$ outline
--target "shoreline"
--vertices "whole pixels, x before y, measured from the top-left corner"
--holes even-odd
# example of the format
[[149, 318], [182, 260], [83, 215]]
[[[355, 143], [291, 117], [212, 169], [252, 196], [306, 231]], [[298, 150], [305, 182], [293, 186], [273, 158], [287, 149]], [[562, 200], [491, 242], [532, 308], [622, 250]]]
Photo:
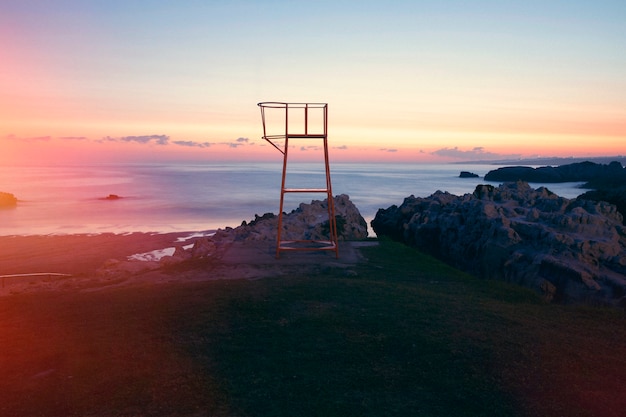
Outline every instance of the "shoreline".
[[28, 235], [0, 235], [0, 275], [38, 273], [64, 273], [74, 275], [79, 275], [93, 273], [106, 261], [110, 259], [124, 259], [128, 256], [182, 244], [186, 240], [198, 236], [203, 232], [192, 231], [163, 233], [159, 232], [103, 233]]
[[211, 235], [214, 231], [188, 231], [171, 233], [148, 233], [140, 232], [120, 234], [115, 233], [59, 235], [0, 236], [0, 277], [5, 284], [0, 290], [0, 296], [12, 295], [50, 290], [96, 290], [136, 284], [156, 284], [166, 282], [182, 282], [233, 279], [252, 279], [289, 274], [311, 273], [338, 268], [346, 271], [363, 260], [358, 249], [373, 242], [342, 242], [340, 246], [340, 257], [336, 258], [326, 251], [302, 251], [287, 253], [276, 259], [275, 242], [266, 241], [250, 242], [224, 242], [218, 251], [191, 267], [185, 267], [175, 274], [167, 269], [172, 262], [156, 260], [156, 255], [171, 256], [172, 248], [188, 248], [201, 239]]

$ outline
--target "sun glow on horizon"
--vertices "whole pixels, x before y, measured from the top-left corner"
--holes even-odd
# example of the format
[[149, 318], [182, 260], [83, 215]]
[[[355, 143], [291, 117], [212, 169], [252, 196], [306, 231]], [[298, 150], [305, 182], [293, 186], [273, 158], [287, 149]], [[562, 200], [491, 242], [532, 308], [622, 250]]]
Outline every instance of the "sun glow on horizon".
[[616, 1], [553, 3], [534, 1], [516, 4], [487, 3], [453, 7], [440, 2], [401, 2], [401, 7], [351, 2], [296, 3], [283, 1], [268, 6], [252, 2], [176, 4], [155, 0], [146, 8], [117, 0], [101, 5], [70, 0], [61, 4], [21, 2], [0, 5], [0, 48], [4, 51], [0, 78], [0, 164], [180, 160], [199, 161], [274, 160], [279, 156], [261, 140], [261, 119], [256, 103], [267, 100], [329, 103], [329, 142], [333, 161], [446, 162], [465, 160], [490, 160], [541, 155], [587, 157], [626, 154], [626, 53], [626, 5]]

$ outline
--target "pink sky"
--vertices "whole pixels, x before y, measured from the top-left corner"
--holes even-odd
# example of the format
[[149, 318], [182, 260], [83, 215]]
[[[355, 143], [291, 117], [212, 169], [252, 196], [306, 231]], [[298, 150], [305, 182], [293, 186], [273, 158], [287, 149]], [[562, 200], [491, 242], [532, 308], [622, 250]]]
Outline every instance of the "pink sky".
[[359, 2], [277, 2], [267, 5], [249, 1], [190, 3], [109, 1], [105, 3], [65, 0], [50, 3], [27, 0], [0, 5], [0, 131], [0, 164], [72, 163], [185, 160], [196, 161], [279, 160], [280, 154], [263, 142], [258, 101], [329, 102], [329, 139], [333, 161], [403, 161], [438, 162], [544, 156], [605, 156], [626, 154], [626, 5], [617, 1], [527, 2], [506, 5], [482, 0], [470, 7], [442, 2], [394, 2], [377, 5]]

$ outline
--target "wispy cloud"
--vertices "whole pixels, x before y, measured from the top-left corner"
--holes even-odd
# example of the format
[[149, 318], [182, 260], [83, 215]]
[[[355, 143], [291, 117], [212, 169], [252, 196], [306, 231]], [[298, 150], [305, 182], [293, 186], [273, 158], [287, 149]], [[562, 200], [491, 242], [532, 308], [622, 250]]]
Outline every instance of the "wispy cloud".
[[308, 146], [301, 146], [300, 149], [302, 151], [307, 151], [311, 150], [316, 151], [321, 149], [321, 147], [315, 145], [312, 145]]
[[165, 135], [147, 135], [143, 136], [128, 136], [120, 138], [121, 141], [126, 142], [149, 143], [154, 143], [158, 145], [166, 145], [169, 140], [169, 136]]
[[167, 135], [143, 135], [141, 136], [134, 136], [112, 137], [108, 136], [101, 139], [96, 142], [131, 142], [135, 143], [146, 144], [167, 145], [169, 141], [170, 137]]
[[179, 146], [190, 147], [206, 148], [211, 146], [212, 144], [208, 142], [202, 142], [186, 141], [181, 140], [177, 141], [174, 141], [171, 143]]
[[219, 144], [228, 146], [231, 148], [237, 148], [243, 146], [250, 146], [254, 145], [254, 142], [250, 142], [249, 138], [245, 137], [239, 137], [233, 142], [222, 142]]
[[49, 136], [27, 137], [20, 137], [14, 134], [10, 134], [3, 137], [7, 140], [29, 143], [59, 141], [73, 141], [77, 142], [81, 141], [104, 144], [107, 143], [131, 143], [145, 145], [168, 146], [177, 146], [191, 148], [208, 148], [215, 145], [226, 146], [232, 148], [236, 148], [244, 146], [252, 146], [256, 144], [247, 137], [240, 137], [229, 142], [217, 142], [185, 140], [174, 140], [168, 135], [162, 134], [118, 136], [104, 136], [98, 139], [94, 139], [84, 136], [61, 136], [57, 137]]
[[394, 153], [398, 151], [397, 149], [393, 148], [380, 148], [379, 150], [386, 152]]
[[475, 147], [470, 150], [462, 150], [457, 147], [452, 148], [442, 148], [431, 153], [432, 155], [457, 159], [476, 160], [485, 160], [508, 159], [516, 159], [522, 156], [519, 154], [501, 154], [485, 151], [484, 147]]
[[349, 148], [345, 145], [340, 145], [342, 146], [333, 147], [333, 149], [343, 150], [347, 150]]

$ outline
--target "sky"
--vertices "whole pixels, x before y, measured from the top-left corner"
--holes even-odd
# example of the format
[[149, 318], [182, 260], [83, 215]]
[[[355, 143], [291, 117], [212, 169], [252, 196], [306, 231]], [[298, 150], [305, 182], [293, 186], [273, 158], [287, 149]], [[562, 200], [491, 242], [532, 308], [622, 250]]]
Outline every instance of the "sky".
[[[563, 157], [626, 155], [626, 1], [524, 0], [325, 1], [157, 0], [9, 0], [0, 3], [0, 164], [37, 164], [180, 161], [197, 162], [279, 160], [282, 156], [264, 141], [258, 101], [328, 102], [330, 152], [332, 161], [442, 162], [559, 156]], [[307, 146], [296, 146], [305, 159]]]

